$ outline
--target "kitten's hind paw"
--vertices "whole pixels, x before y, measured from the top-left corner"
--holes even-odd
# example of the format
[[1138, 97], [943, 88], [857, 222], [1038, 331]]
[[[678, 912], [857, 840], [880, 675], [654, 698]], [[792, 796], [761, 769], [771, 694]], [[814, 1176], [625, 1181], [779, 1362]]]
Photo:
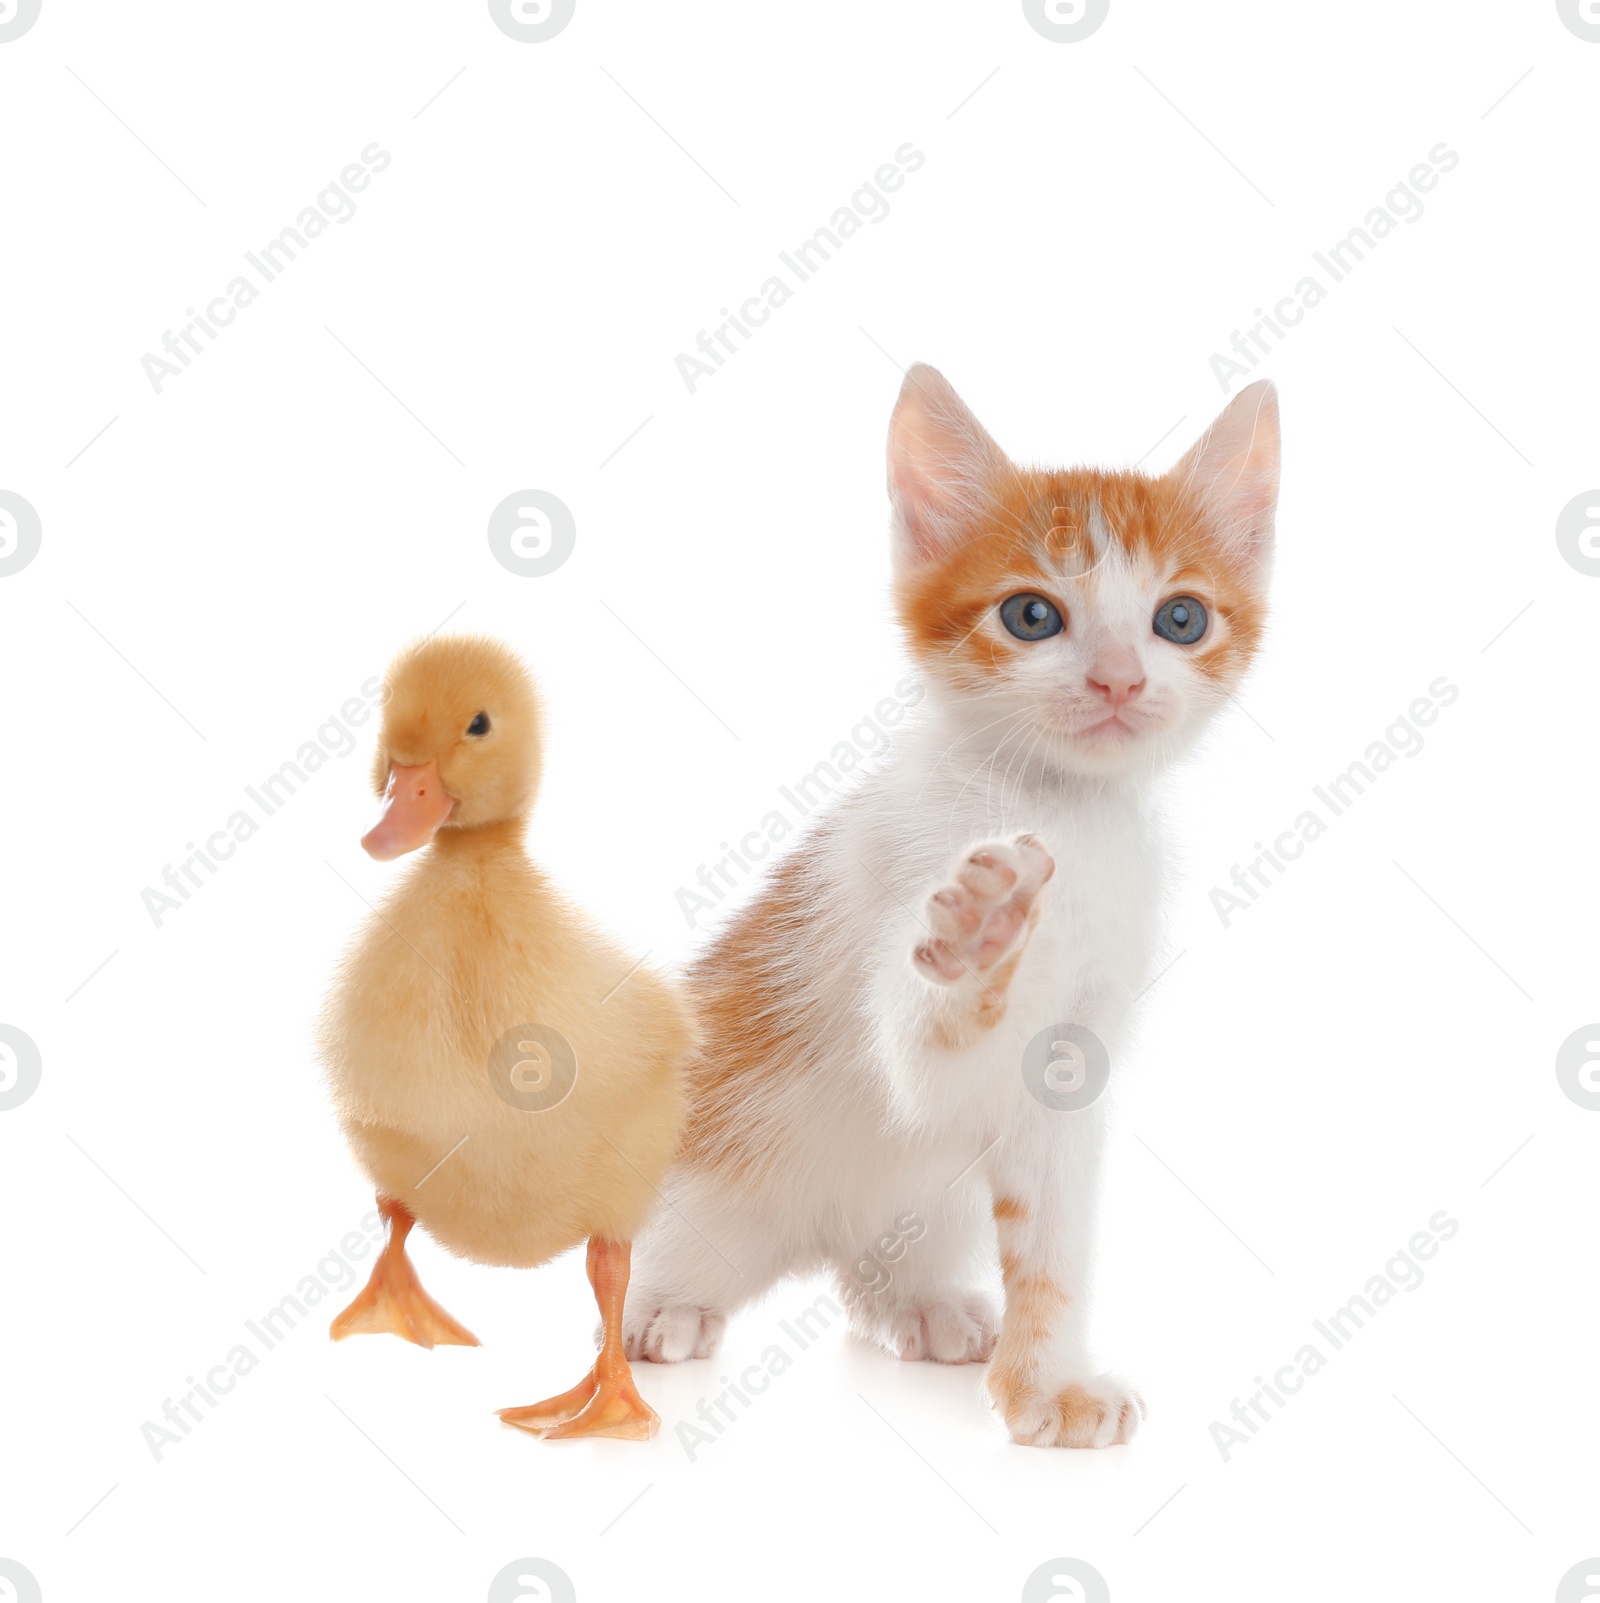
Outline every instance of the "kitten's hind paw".
[[913, 962], [920, 973], [933, 984], [956, 985], [969, 979], [987, 987], [1004, 986], [1011, 976], [1002, 966], [1019, 954], [1032, 928], [1032, 915], [1038, 894], [1055, 872], [1054, 860], [1038, 836], [1022, 833], [1009, 842], [988, 842], [973, 848], [957, 865], [950, 881], [929, 897], [924, 915], [931, 935], [914, 949]]
[[998, 1325], [997, 1312], [982, 1299], [974, 1298], [960, 1302], [940, 1301], [898, 1310], [890, 1317], [889, 1340], [903, 1361], [928, 1361], [951, 1364], [988, 1362], [996, 1344]]
[[687, 1306], [647, 1308], [629, 1312], [625, 1318], [624, 1331], [625, 1354], [629, 1360], [670, 1363], [714, 1357], [719, 1349], [726, 1326], [726, 1314]]

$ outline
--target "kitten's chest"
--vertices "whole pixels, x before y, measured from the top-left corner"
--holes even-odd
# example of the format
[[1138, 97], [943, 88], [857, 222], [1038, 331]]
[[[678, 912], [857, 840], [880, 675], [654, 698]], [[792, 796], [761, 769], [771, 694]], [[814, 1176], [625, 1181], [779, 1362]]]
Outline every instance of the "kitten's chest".
[[1155, 943], [1161, 890], [1158, 842], [1146, 819], [1098, 821], [1088, 827], [1070, 818], [1057, 822], [1052, 849], [1057, 867], [1042, 908], [1038, 937], [1049, 967], [1078, 991], [1124, 993], [1142, 988]]
[[1055, 872], [1040, 897], [1038, 919], [1024, 973], [1019, 974], [1016, 1001], [1050, 1010], [1100, 1011], [1101, 1005], [1115, 1011], [1147, 983], [1156, 940], [1162, 885], [1160, 843], [1153, 819], [1139, 797], [1111, 792], [1086, 795], [1023, 794], [997, 820], [992, 813], [968, 821], [969, 839], [1008, 838], [1025, 830], [1037, 835], [1055, 860]]

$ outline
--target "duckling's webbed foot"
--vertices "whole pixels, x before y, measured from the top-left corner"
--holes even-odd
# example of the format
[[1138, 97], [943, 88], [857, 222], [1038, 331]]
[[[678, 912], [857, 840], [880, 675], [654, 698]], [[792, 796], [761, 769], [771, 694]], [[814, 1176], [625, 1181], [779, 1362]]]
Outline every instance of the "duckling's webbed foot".
[[378, 1210], [389, 1226], [389, 1238], [374, 1266], [366, 1286], [330, 1326], [330, 1336], [335, 1340], [362, 1333], [390, 1333], [428, 1349], [438, 1345], [480, 1346], [479, 1340], [425, 1292], [405, 1251], [404, 1243], [415, 1219], [400, 1203], [379, 1195]]
[[588, 1250], [588, 1272], [602, 1316], [603, 1346], [590, 1373], [570, 1391], [530, 1406], [499, 1410], [501, 1421], [549, 1439], [598, 1436], [635, 1440], [648, 1440], [659, 1427], [659, 1417], [638, 1393], [623, 1348], [621, 1329], [632, 1245], [592, 1238]]
[[499, 1410], [497, 1416], [504, 1422], [540, 1436], [578, 1416], [596, 1395], [597, 1383], [592, 1370], [580, 1383], [569, 1391], [536, 1404]]

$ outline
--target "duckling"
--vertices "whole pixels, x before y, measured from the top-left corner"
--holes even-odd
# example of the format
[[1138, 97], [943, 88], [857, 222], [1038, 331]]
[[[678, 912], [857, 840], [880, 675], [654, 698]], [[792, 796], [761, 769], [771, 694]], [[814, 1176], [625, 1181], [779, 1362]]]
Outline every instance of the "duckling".
[[645, 1222], [674, 1149], [682, 1113], [681, 1069], [693, 1043], [690, 1016], [672, 986], [601, 935], [526, 855], [522, 837], [541, 773], [541, 711], [530, 675], [512, 651], [487, 637], [434, 637], [406, 648], [391, 666], [373, 779], [385, 809], [361, 845], [378, 860], [421, 854], [369, 919], [341, 966], [324, 1011], [320, 1048], [339, 1119], [358, 1161], [375, 1185], [389, 1235], [365, 1288], [332, 1323], [331, 1337], [387, 1331], [425, 1347], [478, 1341], [424, 1291], [405, 1252], [405, 1237], [416, 1223], [450, 1251], [478, 1263], [532, 1268], [587, 1239], [587, 1273], [601, 1313], [602, 1341], [594, 1367], [574, 1389], [540, 1403], [499, 1411], [501, 1420], [542, 1436], [649, 1438], [660, 1421], [635, 1388], [620, 1334], [632, 1239]]

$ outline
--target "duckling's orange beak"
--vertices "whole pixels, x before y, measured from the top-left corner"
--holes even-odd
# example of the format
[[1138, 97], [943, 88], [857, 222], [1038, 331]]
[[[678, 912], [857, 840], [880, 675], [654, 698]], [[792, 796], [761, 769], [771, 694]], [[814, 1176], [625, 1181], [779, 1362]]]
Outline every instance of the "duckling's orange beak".
[[361, 844], [371, 857], [386, 862], [426, 845], [450, 815], [456, 800], [446, 793], [435, 760], [418, 766], [391, 765], [384, 810], [378, 822], [362, 839]]

